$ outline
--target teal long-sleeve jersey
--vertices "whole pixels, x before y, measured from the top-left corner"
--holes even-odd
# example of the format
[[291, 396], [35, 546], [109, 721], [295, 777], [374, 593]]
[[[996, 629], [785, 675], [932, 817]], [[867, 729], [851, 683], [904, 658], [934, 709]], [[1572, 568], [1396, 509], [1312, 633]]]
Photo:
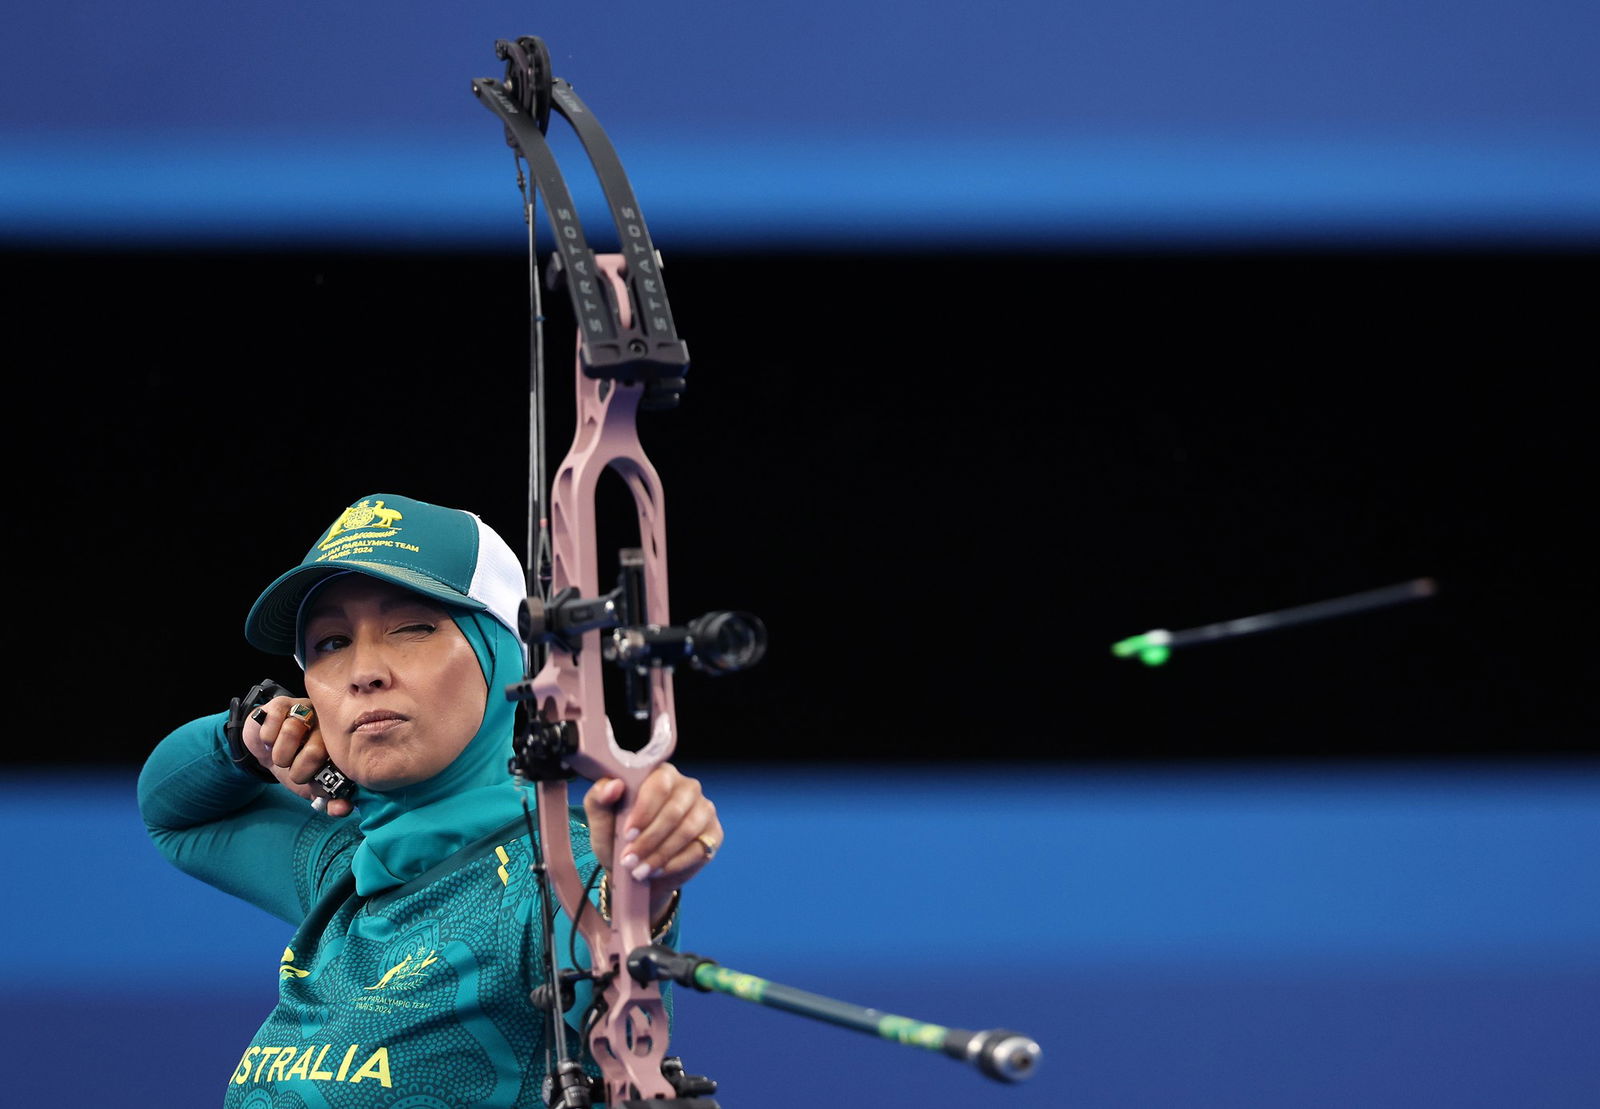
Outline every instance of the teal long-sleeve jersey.
[[[350, 863], [362, 837], [354, 821], [327, 818], [287, 791], [249, 778], [227, 760], [219, 716], [181, 727], [158, 746], [140, 779], [141, 806], [155, 842], [179, 868], [297, 925], [282, 952], [263, 952], [263, 973], [279, 977], [279, 999], [226, 1078], [226, 1109], [356, 1109], [373, 1106], [439, 1109], [542, 1107], [548, 1020], [527, 998], [541, 981], [546, 911], [530, 868], [532, 853], [525, 821], [514, 818], [444, 858], [407, 883], [370, 896], [358, 895]], [[555, 914], [554, 944], [562, 966], [587, 966], [588, 951], [560, 912]], [[586, 881], [596, 866], [580, 808], [570, 814], [573, 848]], [[565, 1034], [571, 1054], [591, 1064], [575, 1030], [592, 994], [585, 983], [568, 1013]], [[676, 918], [663, 942], [676, 942]]]

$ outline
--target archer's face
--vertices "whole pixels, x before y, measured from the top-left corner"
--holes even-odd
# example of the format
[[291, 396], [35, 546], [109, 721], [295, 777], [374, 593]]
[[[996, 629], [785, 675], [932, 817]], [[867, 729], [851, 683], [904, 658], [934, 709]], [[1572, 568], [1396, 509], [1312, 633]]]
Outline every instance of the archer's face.
[[424, 781], [445, 769], [468, 744], [483, 722], [487, 685], [473, 649], [442, 607], [412, 592], [360, 574], [350, 574], [319, 590], [304, 621], [305, 683], [329, 757], [339, 769], [368, 789], [387, 791]]

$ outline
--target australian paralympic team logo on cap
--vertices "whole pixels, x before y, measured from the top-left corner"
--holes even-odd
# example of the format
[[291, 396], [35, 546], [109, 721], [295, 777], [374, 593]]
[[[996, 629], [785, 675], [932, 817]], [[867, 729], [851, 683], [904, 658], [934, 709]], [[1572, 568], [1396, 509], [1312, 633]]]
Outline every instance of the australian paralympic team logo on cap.
[[395, 524], [404, 517], [399, 510], [385, 506], [382, 500], [370, 501], [364, 500], [344, 511], [317, 547], [321, 552], [315, 562], [335, 561], [372, 554], [382, 548], [391, 548], [420, 554], [420, 547], [394, 538], [402, 529]]

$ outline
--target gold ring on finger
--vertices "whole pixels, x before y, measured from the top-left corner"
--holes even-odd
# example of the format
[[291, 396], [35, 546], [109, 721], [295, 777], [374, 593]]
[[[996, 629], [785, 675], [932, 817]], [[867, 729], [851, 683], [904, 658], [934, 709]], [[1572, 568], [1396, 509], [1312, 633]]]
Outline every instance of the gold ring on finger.
[[719, 846], [716, 840], [708, 834], [703, 833], [696, 837], [697, 841], [702, 845], [707, 860], [713, 858], [717, 851]]

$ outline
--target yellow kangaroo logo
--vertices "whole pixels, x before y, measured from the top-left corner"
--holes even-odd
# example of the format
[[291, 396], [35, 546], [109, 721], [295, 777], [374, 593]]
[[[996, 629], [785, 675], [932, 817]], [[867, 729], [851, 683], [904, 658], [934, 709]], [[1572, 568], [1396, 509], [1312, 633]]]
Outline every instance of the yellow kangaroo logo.
[[437, 960], [436, 948], [414, 966], [411, 965], [417, 953], [409, 954], [400, 962], [386, 972], [377, 984], [364, 988], [368, 990], [378, 990], [386, 988], [396, 978], [408, 978], [420, 975], [425, 968]]
[[393, 529], [395, 521], [404, 518], [400, 510], [386, 507], [382, 499], [370, 504], [365, 501], [346, 509], [321, 543], [324, 548], [345, 532], [371, 527]]
[[402, 513], [398, 510], [385, 507], [384, 502], [380, 500], [372, 508], [372, 513], [378, 517], [378, 526], [382, 528], [389, 528], [393, 526], [393, 521], [402, 517]]

